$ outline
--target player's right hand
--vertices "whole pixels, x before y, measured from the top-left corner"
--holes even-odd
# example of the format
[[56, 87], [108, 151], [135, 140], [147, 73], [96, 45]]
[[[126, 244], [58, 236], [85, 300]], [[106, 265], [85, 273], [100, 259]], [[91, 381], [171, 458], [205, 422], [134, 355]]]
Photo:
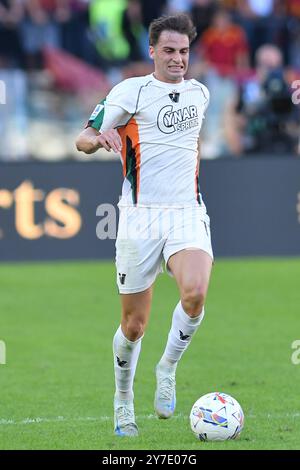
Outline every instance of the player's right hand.
[[113, 129], [109, 129], [109, 130], [103, 132], [99, 135], [95, 137], [95, 141], [108, 151], [112, 150], [116, 153], [120, 153], [122, 149], [122, 143], [121, 138], [117, 130]]

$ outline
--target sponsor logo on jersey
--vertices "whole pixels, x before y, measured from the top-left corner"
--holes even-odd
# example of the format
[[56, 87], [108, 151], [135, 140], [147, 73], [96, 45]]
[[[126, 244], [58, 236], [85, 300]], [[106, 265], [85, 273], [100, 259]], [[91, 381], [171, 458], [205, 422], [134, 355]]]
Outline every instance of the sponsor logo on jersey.
[[157, 124], [160, 131], [166, 134], [170, 134], [176, 131], [184, 131], [199, 125], [199, 122], [197, 108], [195, 105], [191, 105], [182, 109], [173, 110], [173, 105], [166, 105], [159, 111], [157, 119]]
[[98, 104], [95, 108], [90, 117], [90, 121], [91, 120], [95, 119], [100, 112], [101, 112], [104, 107], [104, 105], [102, 104]]

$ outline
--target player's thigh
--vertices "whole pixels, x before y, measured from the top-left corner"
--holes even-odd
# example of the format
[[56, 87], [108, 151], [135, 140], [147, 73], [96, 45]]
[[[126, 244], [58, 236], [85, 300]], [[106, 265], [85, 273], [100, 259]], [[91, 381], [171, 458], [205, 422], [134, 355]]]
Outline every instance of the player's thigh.
[[148, 317], [150, 312], [152, 299], [152, 293], [153, 289], [151, 285], [151, 287], [142, 292], [135, 293], [131, 294], [122, 294], [120, 295], [122, 311], [122, 316], [126, 318], [133, 316], [144, 318]]
[[191, 248], [184, 249], [172, 255], [168, 261], [168, 267], [175, 278], [181, 293], [187, 290], [196, 289], [194, 288], [201, 289], [202, 293], [206, 295], [209, 284], [213, 260], [209, 254], [203, 250], [191, 247]]
[[149, 213], [147, 209], [139, 210], [139, 208], [129, 208], [121, 211], [117, 240], [116, 241], [116, 255], [117, 285], [120, 294], [128, 295], [133, 294], [142, 293], [152, 286], [158, 274], [162, 271], [161, 264], [163, 259], [162, 252], [165, 241], [159, 238], [151, 237], [151, 230], [148, 219]]
[[191, 207], [184, 210], [178, 210], [175, 212], [174, 223], [164, 247], [164, 257], [168, 267], [175, 278], [182, 294], [194, 292], [200, 292], [201, 296], [205, 296], [207, 292], [213, 260], [213, 252], [211, 243], [210, 228], [210, 220], [206, 212], [205, 207]]

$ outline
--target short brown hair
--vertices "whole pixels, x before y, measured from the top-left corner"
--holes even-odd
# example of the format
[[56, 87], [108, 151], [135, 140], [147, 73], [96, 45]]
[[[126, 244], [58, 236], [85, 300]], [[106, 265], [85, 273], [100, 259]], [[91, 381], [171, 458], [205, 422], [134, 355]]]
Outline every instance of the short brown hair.
[[188, 35], [190, 45], [195, 38], [197, 34], [196, 29], [191, 19], [188, 15], [183, 13], [178, 14], [169, 16], [162, 16], [152, 21], [149, 27], [149, 42], [151, 46], [155, 46], [159, 42], [160, 34], [164, 31], [174, 31], [180, 34]]

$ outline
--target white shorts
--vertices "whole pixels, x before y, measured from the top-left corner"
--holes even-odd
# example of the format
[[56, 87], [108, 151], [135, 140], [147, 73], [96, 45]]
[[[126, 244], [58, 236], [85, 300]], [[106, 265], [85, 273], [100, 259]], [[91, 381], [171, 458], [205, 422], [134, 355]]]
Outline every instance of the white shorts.
[[163, 261], [167, 264], [170, 257], [174, 254], [184, 249], [193, 248], [204, 250], [213, 258], [210, 231], [210, 220], [203, 203], [202, 206], [179, 208], [121, 207], [116, 245], [116, 264], [118, 289], [121, 294], [137, 293], [145, 290], [153, 284], [158, 274], [163, 271], [162, 266]]

